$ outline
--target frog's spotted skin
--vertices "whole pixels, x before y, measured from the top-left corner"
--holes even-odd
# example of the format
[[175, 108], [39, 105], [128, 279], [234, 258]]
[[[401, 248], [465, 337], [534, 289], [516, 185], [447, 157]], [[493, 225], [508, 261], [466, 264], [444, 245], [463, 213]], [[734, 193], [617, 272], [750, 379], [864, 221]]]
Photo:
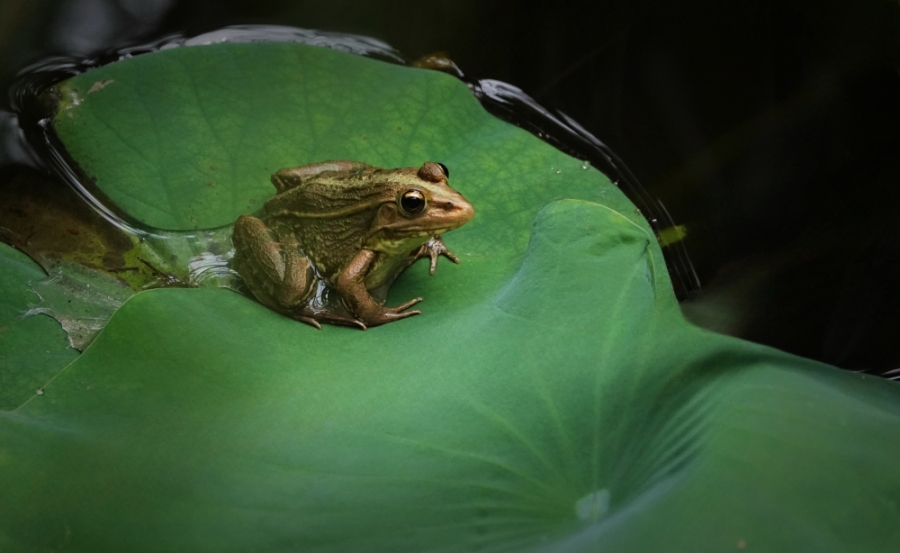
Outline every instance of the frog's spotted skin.
[[474, 208], [460, 194], [449, 186], [447, 168], [439, 163], [427, 162], [420, 168], [382, 169], [351, 161], [327, 161], [289, 169], [282, 169], [271, 177], [278, 193], [266, 203], [259, 217], [241, 216], [234, 225], [233, 238], [235, 249], [234, 266], [250, 290], [261, 303], [283, 314], [319, 327], [321, 322], [357, 326], [363, 329], [418, 314], [418, 310], [406, 310], [423, 299], [416, 298], [396, 307], [384, 307], [383, 300], [391, 283], [403, 270], [420, 257], [430, 257], [432, 275], [439, 255], [444, 255], [458, 264], [458, 259], [446, 249], [440, 235], [463, 225], [474, 216]]

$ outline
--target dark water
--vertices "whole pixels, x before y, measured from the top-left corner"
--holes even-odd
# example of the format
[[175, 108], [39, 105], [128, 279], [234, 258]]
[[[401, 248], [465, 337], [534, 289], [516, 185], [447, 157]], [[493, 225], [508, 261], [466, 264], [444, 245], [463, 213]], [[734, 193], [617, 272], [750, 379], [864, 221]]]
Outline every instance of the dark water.
[[[764, 0], [740, 5], [694, 0], [673, 5], [659, 1], [559, 2], [539, 7], [510, 2], [292, 2], [71, 0], [62, 2], [11, 0], [0, 4], [0, 86], [12, 88], [16, 69], [57, 53], [54, 70], [72, 70], [130, 52], [110, 51], [174, 33], [198, 34], [232, 23], [269, 23], [376, 36], [374, 54], [398, 61], [441, 50], [454, 59], [488, 109], [523, 126], [610, 174], [658, 228], [669, 226], [668, 215], [688, 229], [687, 241], [666, 254], [687, 315], [708, 327], [848, 368], [884, 373], [900, 366], [900, 250], [894, 237], [894, 213], [900, 191], [900, 12], [897, 3], [875, 0], [809, 2]], [[18, 146], [16, 120], [0, 115], [0, 187], [34, 163], [31, 154]], [[688, 252], [702, 289], [699, 293], [687, 257]]]

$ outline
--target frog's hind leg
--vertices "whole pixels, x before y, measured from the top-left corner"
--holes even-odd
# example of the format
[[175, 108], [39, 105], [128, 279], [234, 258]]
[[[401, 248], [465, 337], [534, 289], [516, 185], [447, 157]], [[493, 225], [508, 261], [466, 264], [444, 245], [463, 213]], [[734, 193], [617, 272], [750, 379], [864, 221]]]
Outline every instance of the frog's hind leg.
[[302, 254], [295, 238], [291, 233], [280, 238], [259, 219], [251, 216], [240, 216], [235, 224], [232, 239], [235, 247], [234, 268], [241, 276], [250, 290], [261, 303], [279, 312], [291, 316], [313, 295], [317, 282], [308, 259]]

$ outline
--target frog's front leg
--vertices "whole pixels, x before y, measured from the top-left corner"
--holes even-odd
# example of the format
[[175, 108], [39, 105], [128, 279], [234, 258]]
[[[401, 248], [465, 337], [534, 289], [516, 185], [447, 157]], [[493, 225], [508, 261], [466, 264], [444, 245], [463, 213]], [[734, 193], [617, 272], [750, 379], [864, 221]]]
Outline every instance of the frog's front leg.
[[260, 302], [276, 311], [320, 328], [319, 322], [304, 315], [306, 302], [314, 294], [317, 283], [307, 257], [303, 255], [293, 234], [287, 233], [279, 236], [257, 217], [242, 216], [235, 223], [232, 238], [235, 248], [234, 267], [244, 280], [248, 288]]
[[409, 301], [396, 307], [388, 308], [377, 302], [371, 295], [364, 285], [365, 278], [378, 256], [375, 252], [368, 250], [361, 250], [351, 261], [338, 277], [336, 288], [344, 301], [348, 309], [368, 327], [376, 326], [404, 318], [420, 314], [419, 310], [405, 311], [410, 307], [421, 301], [421, 297]]
[[435, 274], [438, 259], [441, 254], [457, 264], [461, 263], [457, 256], [450, 252], [444, 243], [441, 236], [434, 236], [412, 253], [410, 263], [424, 257], [430, 257], [430, 267], [429, 272], [431, 275]]

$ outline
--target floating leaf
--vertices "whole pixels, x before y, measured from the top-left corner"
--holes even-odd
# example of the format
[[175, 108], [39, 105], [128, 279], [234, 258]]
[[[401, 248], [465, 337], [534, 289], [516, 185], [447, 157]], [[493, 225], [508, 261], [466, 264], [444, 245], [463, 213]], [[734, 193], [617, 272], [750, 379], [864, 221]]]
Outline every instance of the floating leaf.
[[[686, 551], [888, 551], [900, 546], [893, 528], [900, 491], [893, 465], [900, 451], [900, 393], [894, 383], [850, 373], [698, 329], [684, 322], [671, 291], [654, 234], [603, 175], [483, 112], [462, 84], [449, 77], [297, 45], [225, 45], [170, 50], [113, 64], [66, 82], [56, 127], [84, 171], [125, 210], [149, 225], [180, 229], [225, 223], [272, 194], [266, 176], [277, 168], [330, 158], [355, 159], [390, 168], [441, 160], [478, 212], [473, 222], [445, 237], [462, 265], [441, 264], [435, 277], [416, 264], [393, 287], [390, 303], [424, 295], [423, 315], [364, 332], [332, 326], [316, 332], [229, 290], [154, 290], [136, 295], [120, 309], [89, 349], [36, 397], [0, 421], [0, 542], [14, 550], [95, 551]], [[207, 188], [209, 160], [234, 165]]]
[[33, 291], [35, 283], [43, 280], [46, 276], [42, 269], [25, 255], [0, 242], [0, 410], [10, 410], [19, 405], [31, 396], [61, 369], [75, 358], [78, 352], [67, 347], [64, 333], [57, 322], [46, 316], [25, 316], [29, 309], [39, 298]]

